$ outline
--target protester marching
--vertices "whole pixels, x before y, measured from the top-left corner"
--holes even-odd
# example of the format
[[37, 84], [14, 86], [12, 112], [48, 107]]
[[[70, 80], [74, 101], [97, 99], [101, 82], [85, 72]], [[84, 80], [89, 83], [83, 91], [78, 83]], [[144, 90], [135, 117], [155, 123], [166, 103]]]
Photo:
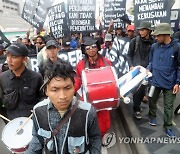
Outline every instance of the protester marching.
[[[179, 124], [176, 125], [173, 119], [174, 113], [177, 117], [180, 113], [179, 104], [174, 104], [178, 98], [180, 80], [180, 68], [179, 15], [180, 9], [171, 9], [176, 1], [161, 0], [148, 0], [144, 1], [136, 0], [132, 1], [128, 0], [116, 1], [80, 0], [52, 1], [40, 0], [42, 1], [25, 0], [21, 15], [21, 18], [33, 27], [33, 34], [30, 27], [26, 32], [26, 34], [21, 37], [16, 38], [13, 42], [8, 40], [0, 25], [0, 116], [3, 120], [2, 142], [13, 153], [37, 154], [46, 153], [58, 154], [75, 153], [83, 153], [102, 154], [109, 153], [107, 149], [112, 149], [119, 144], [119, 140], [123, 142], [115, 131], [114, 121], [119, 124], [125, 125], [125, 121], [118, 119], [112, 119], [115, 112], [119, 114], [127, 120], [129, 132], [132, 125], [138, 125], [137, 128], [140, 132], [145, 128], [141, 128], [141, 123], [145, 123], [147, 131], [141, 136], [148, 137], [149, 130], [158, 131], [156, 127], [164, 129], [159, 137], [166, 136], [171, 139], [178, 138], [176, 142], [180, 141]], [[159, 108], [158, 104], [163, 95], [162, 107], [164, 107], [163, 118], [163, 124], [158, 122], [160, 118], [157, 116]], [[7, 137], [11, 133], [8, 131], [14, 127], [12, 138]], [[124, 115], [127, 108], [130, 119]], [[142, 153], [151, 152], [151, 150], [145, 148]], [[130, 9], [131, 15], [126, 11]], [[129, 137], [127, 134], [122, 137]], [[128, 4], [131, 8], [127, 9]], [[131, 118], [133, 123], [129, 122]], [[133, 135], [139, 135], [134, 132]], [[119, 113], [120, 110], [125, 112]], [[97, 15], [97, 7], [99, 12]], [[26, 141], [23, 143], [24, 137]]]

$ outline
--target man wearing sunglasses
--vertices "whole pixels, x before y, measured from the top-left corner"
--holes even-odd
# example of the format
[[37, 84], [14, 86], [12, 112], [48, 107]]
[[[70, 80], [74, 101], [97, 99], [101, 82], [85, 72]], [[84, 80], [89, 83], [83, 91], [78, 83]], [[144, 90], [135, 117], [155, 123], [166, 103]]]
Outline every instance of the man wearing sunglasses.
[[[108, 65], [110, 66], [112, 65], [110, 61], [102, 56], [98, 53], [98, 47], [97, 40], [94, 39], [90, 37], [85, 41], [84, 45], [85, 47], [85, 55], [84, 59], [83, 59], [77, 64], [76, 69], [77, 76], [75, 79], [75, 90], [77, 91], [81, 86], [82, 82], [81, 78], [82, 79], [81, 75], [83, 70], [86, 68], [95, 69], [102, 67], [104, 67]], [[108, 110], [102, 110], [104, 111], [99, 111], [97, 112], [98, 122], [102, 137], [104, 136], [110, 127], [110, 114]]]
[[45, 46], [44, 39], [43, 37], [39, 35], [40, 36], [37, 36], [35, 45], [36, 47], [36, 53], [37, 53]]

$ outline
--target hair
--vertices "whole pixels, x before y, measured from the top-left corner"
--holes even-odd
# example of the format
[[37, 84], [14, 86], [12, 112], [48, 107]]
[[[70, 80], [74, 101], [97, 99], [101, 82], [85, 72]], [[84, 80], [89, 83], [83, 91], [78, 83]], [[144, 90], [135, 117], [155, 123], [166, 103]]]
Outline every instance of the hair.
[[43, 36], [39, 35], [36, 37], [36, 39], [37, 41], [37, 38], [41, 38], [43, 42], [45, 41]]
[[25, 37], [26, 38], [21, 39], [23, 40], [27, 40], [29, 44], [31, 42], [30, 39]]
[[76, 73], [70, 63], [63, 60], [59, 61], [54, 63], [52, 68], [47, 70], [47, 72], [45, 74], [44, 79], [44, 83], [42, 87], [40, 88], [45, 90], [47, 86], [48, 83], [54, 78], [60, 77], [66, 79], [70, 78], [72, 81], [74, 85], [75, 81], [74, 78], [76, 74]]

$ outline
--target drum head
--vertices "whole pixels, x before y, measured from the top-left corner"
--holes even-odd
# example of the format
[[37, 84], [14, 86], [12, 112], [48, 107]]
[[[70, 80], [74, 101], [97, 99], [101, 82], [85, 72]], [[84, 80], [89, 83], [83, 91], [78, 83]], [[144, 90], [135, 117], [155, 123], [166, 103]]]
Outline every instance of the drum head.
[[28, 121], [22, 129], [22, 130], [18, 131], [20, 132], [18, 133], [15, 132], [26, 122], [27, 118], [25, 117], [19, 117], [21, 118], [17, 118], [9, 122], [4, 128], [2, 134], [2, 140], [6, 146], [10, 148], [11, 149], [17, 149], [26, 147], [28, 145], [32, 138], [32, 131], [33, 123], [31, 119]]

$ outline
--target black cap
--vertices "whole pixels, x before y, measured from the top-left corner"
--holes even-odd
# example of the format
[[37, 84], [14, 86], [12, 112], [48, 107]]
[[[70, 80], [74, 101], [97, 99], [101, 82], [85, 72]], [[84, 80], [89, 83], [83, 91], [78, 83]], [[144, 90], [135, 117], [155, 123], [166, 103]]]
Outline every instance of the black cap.
[[62, 46], [67, 47], [65, 46], [70, 46], [70, 42], [71, 42], [70, 38], [66, 37], [68, 38], [63, 38], [62, 41]]
[[25, 46], [27, 45], [23, 45], [25, 44], [14, 42], [16, 43], [11, 44], [7, 49], [6, 47], [6, 51], [13, 55], [14, 56], [21, 56], [25, 57], [28, 56], [29, 51], [27, 47]]
[[95, 44], [96, 44], [97, 40], [93, 39], [95, 38], [90, 37], [86, 39], [84, 43], [85, 46], [89, 46]]
[[58, 43], [54, 40], [49, 40], [48, 42], [47, 40], [46, 47], [47, 48], [51, 47], [49, 46], [53, 46], [57, 48], [58, 48]]

